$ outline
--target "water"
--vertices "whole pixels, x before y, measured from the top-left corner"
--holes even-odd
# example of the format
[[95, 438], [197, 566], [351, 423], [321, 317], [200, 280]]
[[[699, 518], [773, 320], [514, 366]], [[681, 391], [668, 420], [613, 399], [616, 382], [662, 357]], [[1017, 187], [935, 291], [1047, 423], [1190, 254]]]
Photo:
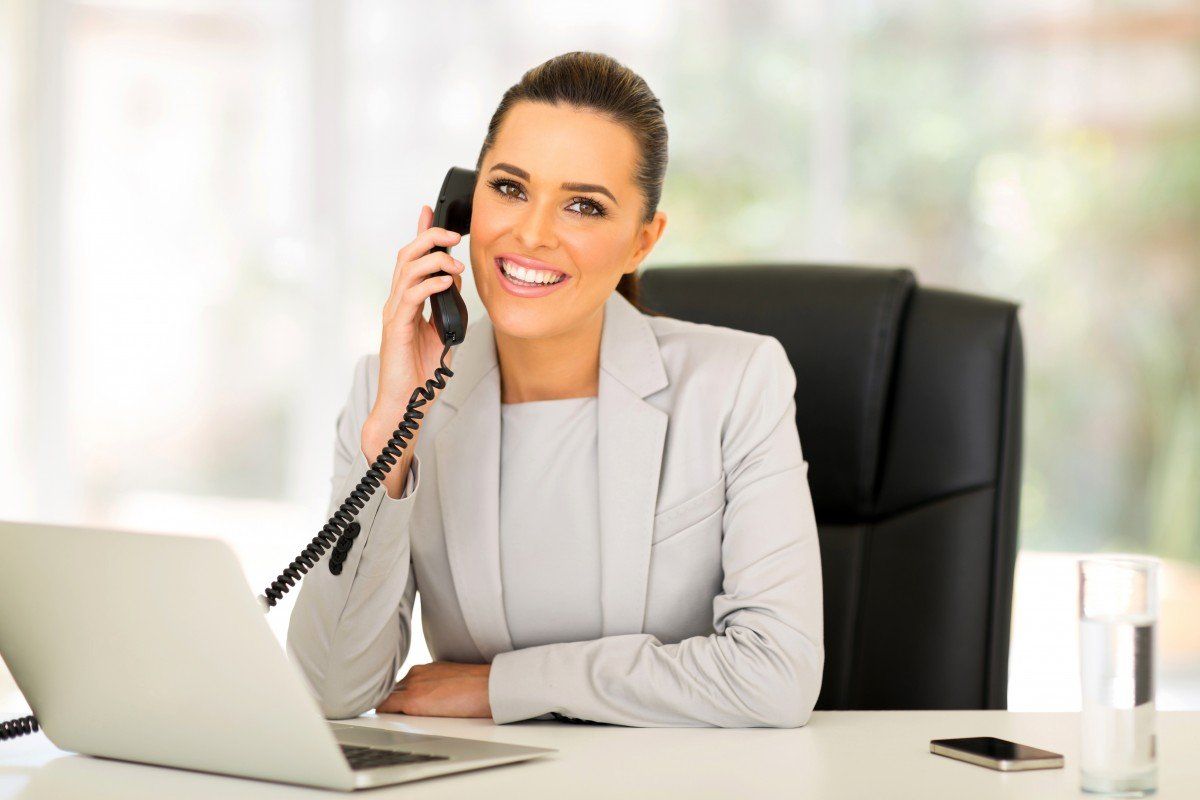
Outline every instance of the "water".
[[1083, 619], [1080, 624], [1080, 643], [1082, 694], [1081, 737], [1081, 786], [1086, 791], [1139, 797], [1155, 790], [1157, 783], [1154, 687], [1154, 623], [1137, 617]]

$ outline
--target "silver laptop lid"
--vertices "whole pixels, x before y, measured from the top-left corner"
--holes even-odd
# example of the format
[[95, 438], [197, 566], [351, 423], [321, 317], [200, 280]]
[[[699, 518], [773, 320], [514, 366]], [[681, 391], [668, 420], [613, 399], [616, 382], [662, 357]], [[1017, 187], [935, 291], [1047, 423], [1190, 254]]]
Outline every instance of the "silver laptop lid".
[[275, 639], [231, 549], [216, 539], [5, 521], [0, 521], [0, 651], [48, 737], [60, 748], [78, 753], [348, 790], [355, 779], [319, 709]]

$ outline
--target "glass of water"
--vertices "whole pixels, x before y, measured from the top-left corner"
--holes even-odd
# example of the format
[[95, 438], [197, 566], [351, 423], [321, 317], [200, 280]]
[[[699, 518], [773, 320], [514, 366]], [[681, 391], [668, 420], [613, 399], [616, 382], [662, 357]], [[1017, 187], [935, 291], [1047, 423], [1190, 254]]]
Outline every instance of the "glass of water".
[[1081, 788], [1086, 792], [1138, 798], [1153, 793], [1157, 787], [1155, 708], [1155, 631], [1158, 614], [1158, 559], [1142, 556], [1114, 555], [1082, 558], [1078, 563], [1082, 708], [1081, 721]]

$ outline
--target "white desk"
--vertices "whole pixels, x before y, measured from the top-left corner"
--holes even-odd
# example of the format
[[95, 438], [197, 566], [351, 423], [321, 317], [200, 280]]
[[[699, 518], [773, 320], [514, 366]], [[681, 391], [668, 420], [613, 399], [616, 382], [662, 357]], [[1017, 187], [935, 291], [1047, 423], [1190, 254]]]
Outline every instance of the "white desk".
[[[560, 752], [541, 759], [351, 795], [64, 754], [41, 735], [0, 743], [0, 799], [55, 800], [66, 798], [178, 799], [363, 797], [370, 798], [567, 798], [770, 798], [923, 798], [1016, 798], [1083, 797], [1078, 788], [1078, 714], [1069, 713], [1011, 713], [1000, 711], [816, 712], [808, 726], [790, 730], [650, 729], [529, 722], [497, 726], [486, 720], [460, 720], [390, 715], [360, 718], [360, 724], [555, 748]], [[1064, 753], [1066, 765], [1063, 769], [1004, 774], [928, 753], [930, 738], [992, 735]], [[1200, 712], [1159, 712], [1160, 798], [1200, 798]]]

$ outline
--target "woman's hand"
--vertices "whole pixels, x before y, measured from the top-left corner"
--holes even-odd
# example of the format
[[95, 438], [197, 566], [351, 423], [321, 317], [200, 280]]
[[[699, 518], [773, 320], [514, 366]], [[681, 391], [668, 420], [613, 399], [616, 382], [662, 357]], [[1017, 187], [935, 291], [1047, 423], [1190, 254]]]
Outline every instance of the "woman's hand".
[[[429, 206], [423, 205], [419, 217], [416, 237], [398, 252], [390, 292], [382, 313], [379, 381], [375, 401], [361, 432], [361, 447], [369, 464], [377, 458], [403, 417], [414, 390], [432, 376], [440, 361], [443, 345], [431, 320], [424, 317], [423, 311], [427, 298], [453, 284], [460, 289], [465, 266], [446, 252], [428, 252], [436, 245], [451, 247], [461, 241], [461, 235], [442, 228], [431, 227], [433, 212]], [[403, 456], [387, 475], [384, 482], [389, 496], [398, 499], [406, 481], [417, 437], [416, 431], [405, 447]], [[427, 415], [434, 400], [421, 409]], [[447, 356], [448, 366], [453, 362], [452, 353]], [[440, 270], [450, 274], [436, 277]]]
[[413, 666], [396, 685], [392, 693], [376, 710], [380, 713], [399, 713], [418, 716], [492, 718], [488, 689], [491, 664], [469, 664], [439, 661]]

